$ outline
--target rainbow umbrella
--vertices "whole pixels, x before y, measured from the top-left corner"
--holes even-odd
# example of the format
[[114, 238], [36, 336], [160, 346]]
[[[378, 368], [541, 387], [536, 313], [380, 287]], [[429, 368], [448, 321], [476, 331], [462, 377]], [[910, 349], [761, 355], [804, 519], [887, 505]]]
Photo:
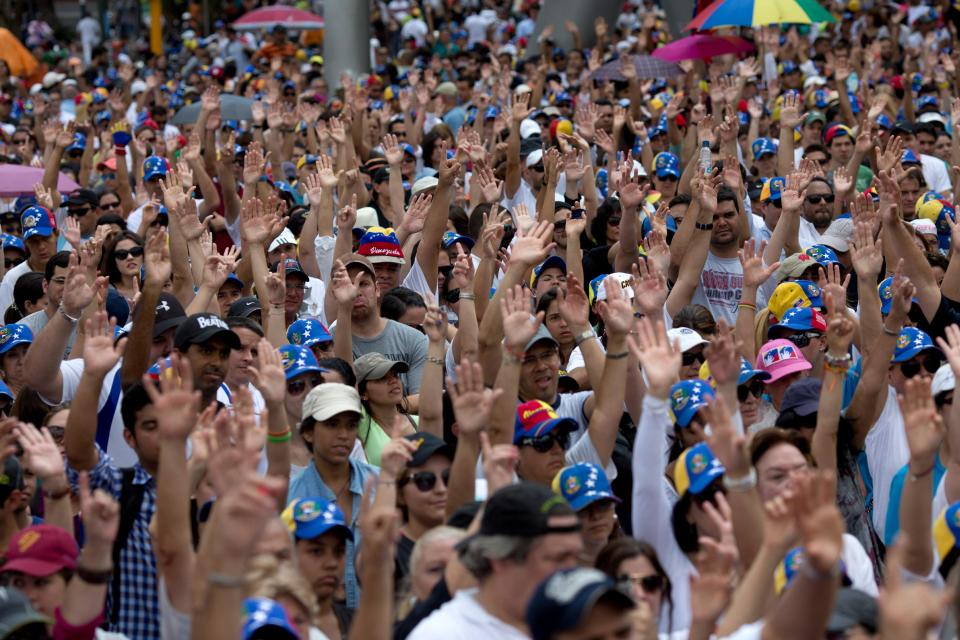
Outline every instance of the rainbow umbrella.
[[745, 53], [754, 49], [753, 45], [744, 39], [734, 36], [717, 36], [706, 34], [694, 34], [660, 47], [653, 51], [652, 56], [662, 59], [676, 62], [694, 59], [704, 59], [720, 55]]
[[774, 24], [806, 24], [836, 21], [834, 17], [814, 0], [717, 0], [698, 14], [685, 28], [685, 30], [701, 30], [732, 26], [760, 26]]

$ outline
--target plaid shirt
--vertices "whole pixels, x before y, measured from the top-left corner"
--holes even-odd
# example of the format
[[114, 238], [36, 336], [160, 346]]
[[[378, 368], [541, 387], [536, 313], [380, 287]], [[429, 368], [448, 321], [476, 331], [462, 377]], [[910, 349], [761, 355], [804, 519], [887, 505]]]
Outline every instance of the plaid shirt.
[[[121, 608], [116, 626], [111, 624], [109, 630], [121, 633], [132, 639], [143, 640], [159, 640], [160, 636], [157, 566], [148, 528], [156, 508], [156, 488], [154, 478], [137, 462], [133, 483], [137, 485], [146, 485], [138, 517], [134, 523], [126, 543], [121, 552], [118, 569], [121, 573], [120, 587], [121, 597]], [[119, 500], [122, 487], [122, 469], [117, 467], [110, 456], [97, 446], [99, 457], [97, 465], [89, 472], [91, 488], [98, 488], [109, 493]], [[76, 490], [78, 483], [78, 472], [67, 464], [67, 473], [71, 486]], [[107, 610], [109, 616], [112, 606], [112, 595], [108, 589]]]

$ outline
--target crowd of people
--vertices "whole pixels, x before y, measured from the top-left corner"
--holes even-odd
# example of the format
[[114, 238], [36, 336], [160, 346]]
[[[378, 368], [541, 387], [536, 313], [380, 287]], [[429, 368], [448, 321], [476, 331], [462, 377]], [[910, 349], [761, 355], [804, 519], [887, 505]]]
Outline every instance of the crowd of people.
[[[542, 25], [538, 0], [392, 0], [371, 2], [371, 73], [327, 82], [322, 35], [278, 27], [241, 33], [219, 19], [206, 34], [193, 12], [169, 22], [160, 56], [127, 29], [112, 32], [86, 16], [72, 39], [36, 20], [20, 34], [40, 66], [33, 76], [15, 75], [0, 51], [0, 172], [33, 168], [36, 180], [0, 203], [0, 413], [0, 639], [405, 639], [955, 638], [960, 614], [960, 410], [952, 402], [960, 364], [960, 97], [959, 10], [946, 0], [828, 0], [833, 23], [722, 29], [749, 42], [751, 53], [679, 62], [666, 78], [648, 78], [641, 57], [679, 38], [654, 0], [628, 0], [614, 23]], [[225, 2], [228, 17], [257, 5]]]

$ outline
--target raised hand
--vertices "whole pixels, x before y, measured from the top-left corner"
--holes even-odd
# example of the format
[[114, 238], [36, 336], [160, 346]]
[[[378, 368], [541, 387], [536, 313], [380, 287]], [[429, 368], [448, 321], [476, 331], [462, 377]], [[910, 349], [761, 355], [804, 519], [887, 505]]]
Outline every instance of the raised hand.
[[737, 343], [733, 329], [722, 318], [718, 323], [717, 337], [706, 347], [705, 351], [711, 374], [718, 385], [736, 381], [739, 377], [740, 363], [739, 349], [742, 345]]
[[805, 186], [802, 185], [803, 179], [800, 174], [795, 172], [786, 176], [784, 186], [781, 195], [782, 210], [784, 213], [797, 214], [802, 209]]
[[383, 447], [381, 454], [381, 479], [393, 480], [397, 479], [401, 475], [417, 449], [417, 445], [412, 441], [401, 437], [390, 439], [390, 441]]
[[803, 115], [800, 110], [801, 99], [797, 92], [792, 91], [785, 93], [783, 103], [780, 112], [781, 126], [792, 129], [799, 125], [802, 121]]
[[42, 480], [45, 492], [49, 494], [57, 494], [60, 490], [69, 488], [67, 481], [63, 456], [48, 429], [37, 430], [32, 424], [16, 422], [13, 428], [13, 434], [23, 450], [24, 465]]
[[189, 362], [174, 352], [170, 357], [170, 364], [160, 361], [159, 390], [153, 383], [149, 374], [144, 374], [143, 378], [144, 386], [157, 413], [157, 429], [161, 439], [180, 442], [185, 442], [196, 426], [200, 411], [201, 393], [194, 390], [192, 368]]
[[768, 266], [763, 263], [763, 253], [767, 243], [761, 239], [758, 247], [755, 240], [751, 238], [745, 242], [743, 249], [738, 250], [738, 256], [743, 272], [743, 288], [758, 289], [763, 283], [767, 281], [780, 266], [780, 262], [776, 262], [772, 265]]
[[732, 597], [735, 574], [736, 554], [731, 554], [728, 548], [705, 536], [701, 536], [699, 540], [700, 549], [694, 561], [698, 574], [690, 576], [690, 604], [693, 620], [706, 625], [713, 625], [725, 611]]
[[451, 379], [447, 377], [446, 384], [459, 429], [460, 437], [476, 437], [487, 425], [495, 402], [504, 390], [487, 388], [483, 382], [483, 372], [480, 364], [466, 360], [456, 366], [457, 380], [455, 385]]
[[286, 389], [282, 359], [278, 351], [269, 341], [264, 338], [259, 341], [257, 349], [258, 366], [250, 368], [253, 384], [261, 394], [267, 403], [282, 403], [285, 397]]
[[87, 278], [83, 269], [79, 266], [76, 254], [70, 256], [68, 264], [68, 270], [64, 289], [61, 300], [61, 304], [68, 315], [72, 317], [78, 317], [94, 298], [95, 292], [91, 282]]
[[824, 294], [830, 294], [836, 300], [842, 301], [846, 299], [846, 293], [850, 280], [850, 274], [847, 274], [845, 278], [841, 279], [841, 271], [839, 265], [833, 264], [827, 267], [826, 271], [822, 268], [819, 269], [818, 276], [818, 283]]
[[804, 549], [805, 560], [817, 573], [826, 574], [836, 570], [843, 549], [843, 534], [846, 529], [843, 518], [836, 505], [836, 479], [831, 471], [811, 471], [798, 478], [795, 484], [795, 491], [788, 501], [791, 506]]
[[854, 230], [854, 236], [851, 241], [851, 259], [853, 267], [859, 278], [865, 281], [875, 281], [883, 265], [882, 240], [879, 236], [875, 238], [870, 224], [866, 222], [856, 222]]
[[633, 304], [643, 316], [658, 317], [662, 312], [668, 293], [668, 288], [665, 276], [657, 264], [649, 256], [647, 260], [641, 260], [631, 265], [632, 271], [632, 284], [634, 292]]
[[648, 389], [651, 396], [664, 400], [668, 398], [671, 386], [678, 380], [681, 363], [681, 353], [677, 344], [672, 343], [668, 338], [662, 321], [658, 320], [654, 323], [646, 316], [636, 322], [636, 335], [630, 334], [627, 339], [630, 350], [639, 361], [643, 370], [647, 377]]
[[264, 155], [263, 150], [259, 142], [255, 141], [248, 146], [244, 159], [243, 177], [244, 183], [248, 188], [252, 189], [266, 171], [266, 165], [269, 154]]
[[331, 285], [333, 289], [335, 298], [339, 305], [344, 306], [350, 306], [359, 294], [358, 280], [360, 273], [357, 274], [356, 280], [351, 280], [348, 271], [342, 262], [338, 259], [335, 263], [331, 278]]
[[382, 138], [382, 145], [384, 152], [384, 156], [390, 167], [399, 167], [403, 160], [404, 150], [399, 146], [396, 135], [388, 134]]
[[838, 300], [831, 294], [825, 297], [827, 313], [827, 331], [826, 338], [829, 352], [831, 356], [841, 358], [847, 355], [854, 336], [856, 325], [846, 308], [842, 299]]
[[86, 323], [86, 338], [83, 355], [85, 372], [100, 376], [106, 375], [121, 359], [126, 346], [126, 338], [122, 338], [115, 343], [114, 338], [116, 323], [115, 317], [108, 320], [106, 312], [98, 311]]
[[556, 244], [550, 241], [553, 236], [553, 225], [545, 221], [541, 221], [525, 231], [520, 231], [519, 224], [517, 234], [511, 251], [511, 262], [528, 269], [543, 261]]
[[544, 315], [542, 311], [535, 315], [531, 313], [531, 298], [528, 292], [519, 285], [507, 290], [501, 302], [501, 309], [505, 348], [517, 352], [522, 352], [529, 340], [533, 338], [542, 323]]
[[834, 186], [837, 194], [842, 196], [848, 194], [852, 191], [854, 184], [854, 178], [844, 166], [839, 166], [834, 172]]
[[[632, 327], [634, 319], [632, 307], [619, 280], [613, 276], [609, 276], [602, 281], [607, 298], [597, 304], [597, 312], [604, 322], [607, 333], [612, 336], [624, 336], [628, 335]], [[570, 286], [568, 281], [568, 292]]]
[[516, 469], [519, 459], [519, 450], [514, 444], [499, 444], [491, 446], [489, 436], [486, 431], [481, 431], [479, 435], [480, 438], [484, 476], [488, 483], [488, 490], [494, 493], [498, 490], [513, 483]]
[[930, 390], [931, 380], [928, 376], [916, 376], [906, 381], [904, 393], [898, 396], [899, 403], [904, 422], [910, 453], [910, 473], [914, 475], [924, 475], [934, 468], [935, 458], [946, 433], [946, 428], [942, 418], [936, 407]]
[[574, 333], [579, 333], [589, 328], [589, 300], [581, 282], [575, 275], [569, 273], [566, 291], [560, 290], [558, 299], [560, 315]]
[[165, 231], [161, 228], [153, 228], [147, 236], [144, 249], [145, 282], [162, 287], [169, 281], [172, 271], [169, 248]]
[[86, 539], [84, 554], [89, 552], [88, 546], [100, 550], [112, 548], [114, 542], [118, 534], [120, 519], [120, 507], [118, 503], [111, 495], [100, 489], [91, 490], [88, 472], [80, 472], [79, 487], [80, 507]]

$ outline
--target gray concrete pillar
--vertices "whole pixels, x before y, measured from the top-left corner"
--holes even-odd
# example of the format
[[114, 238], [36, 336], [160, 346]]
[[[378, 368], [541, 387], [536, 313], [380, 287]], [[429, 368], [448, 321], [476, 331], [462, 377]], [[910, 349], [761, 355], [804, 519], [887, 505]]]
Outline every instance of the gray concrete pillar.
[[354, 77], [370, 72], [369, 51], [370, 29], [369, 3], [365, 1], [351, 0], [325, 0], [324, 9], [325, 29], [323, 51], [325, 77], [331, 89], [339, 88], [339, 75], [345, 70]]

